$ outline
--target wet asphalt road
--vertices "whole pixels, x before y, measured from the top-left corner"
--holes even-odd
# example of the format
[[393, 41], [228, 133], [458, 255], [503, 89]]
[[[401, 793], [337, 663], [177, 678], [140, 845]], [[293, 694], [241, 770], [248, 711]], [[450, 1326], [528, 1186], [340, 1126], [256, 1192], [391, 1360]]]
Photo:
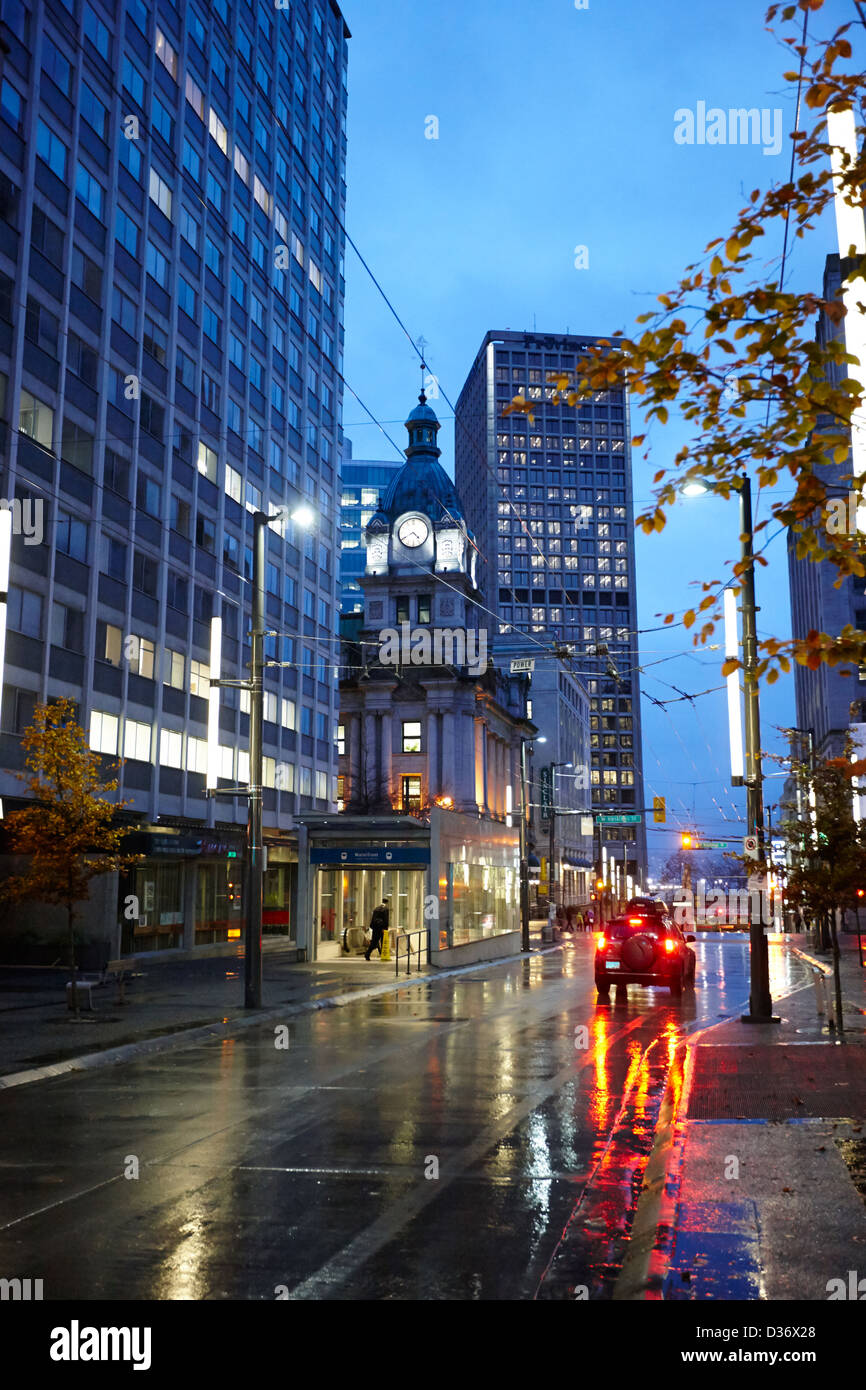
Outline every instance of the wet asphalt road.
[[[746, 937], [699, 937], [697, 990], [674, 1002], [666, 991], [630, 987], [627, 999], [597, 1004], [592, 975], [592, 938], [581, 936], [560, 951], [437, 981], [286, 1022], [288, 1048], [277, 1047], [273, 1022], [228, 1040], [0, 1093], [0, 1276], [42, 1278], [47, 1299], [514, 1299], [570, 1297], [581, 1282], [595, 1299], [612, 1287], [673, 1049], [682, 1035], [739, 1012], [748, 996]], [[774, 995], [792, 984], [795, 967], [775, 944], [770, 948]]]

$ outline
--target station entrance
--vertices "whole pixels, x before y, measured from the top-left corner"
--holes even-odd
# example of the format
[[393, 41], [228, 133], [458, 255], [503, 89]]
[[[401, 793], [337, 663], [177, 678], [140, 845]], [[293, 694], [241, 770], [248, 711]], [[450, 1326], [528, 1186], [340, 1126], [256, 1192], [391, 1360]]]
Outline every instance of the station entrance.
[[362, 956], [365, 949], [365, 932], [375, 908], [385, 899], [388, 903], [392, 956], [395, 950], [397, 937], [403, 933], [422, 930], [428, 926], [424, 916], [426, 869], [418, 867], [364, 867], [321, 864], [314, 878], [314, 918], [317, 934], [317, 958], [326, 960]]

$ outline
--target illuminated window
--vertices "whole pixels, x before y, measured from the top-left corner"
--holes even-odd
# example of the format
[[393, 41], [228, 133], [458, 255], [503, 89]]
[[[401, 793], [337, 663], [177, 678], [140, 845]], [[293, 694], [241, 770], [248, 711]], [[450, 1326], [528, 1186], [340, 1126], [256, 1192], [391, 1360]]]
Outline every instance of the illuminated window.
[[421, 753], [421, 721], [402, 721], [402, 753]]
[[151, 756], [151, 740], [152, 730], [149, 724], [128, 719], [125, 721], [123, 752], [124, 757], [144, 761], [149, 761]]
[[203, 698], [208, 698], [210, 691], [210, 669], [208, 664], [195, 660], [190, 660], [190, 693]]
[[183, 653], [169, 649], [164, 651], [163, 676], [163, 683], [177, 689], [184, 689], [185, 659]]
[[186, 767], [188, 772], [205, 774], [207, 770], [207, 740], [187, 736], [187, 750]]
[[160, 737], [160, 754], [159, 761], [161, 766], [180, 769], [183, 765], [182, 756], [182, 747], [183, 737], [180, 732], [166, 729], [162, 729]]
[[213, 107], [209, 108], [209, 132], [211, 136], [216, 142], [224, 154], [227, 154], [228, 142], [228, 137], [227, 128], [217, 115]]
[[162, 179], [155, 169], [151, 168], [149, 172], [149, 197], [166, 217], [171, 221], [172, 209], [172, 190], [166, 181]]
[[242, 494], [242, 477], [240, 473], [228, 464], [225, 471], [224, 488], [227, 495], [240, 505]]
[[200, 441], [198, 445], [198, 454], [197, 463], [198, 471], [215, 484], [217, 477], [217, 468], [218, 460], [216, 452]]
[[401, 806], [404, 813], [413, 814], [419, 813], [421, 809], [421, 776], [403, 776], [401, 780]]
[[177, 81], [178, 63], [178, 55], [158, 25], [155, 32], [155, 47], [156, 55], [174, 80]]
[[106, 623], [105, 634], [105, 645], [103, 655], [104, 660], [115, 666], [119, 666], [121, 662], [123, 643], [123, 634], [121, 628]]
[[155, 651], [154, 642], [131, 634], [127, 652], [130, 662], [130, 668], [134, 673], [149, 679], [153, 679]]
[[118, 731], [118, 717], [104, 712], [92, 711], [89, 735], [89, 746], [92, 751], [113, 755], [117, 753]]

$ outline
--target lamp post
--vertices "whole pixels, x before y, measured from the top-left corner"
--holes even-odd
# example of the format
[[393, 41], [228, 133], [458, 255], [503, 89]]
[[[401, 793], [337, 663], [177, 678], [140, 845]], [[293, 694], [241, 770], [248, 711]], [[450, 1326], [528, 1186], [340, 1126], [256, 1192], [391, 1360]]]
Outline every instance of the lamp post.
[[[757, 613], [754, 572], [752, 500], [750, 478], [743, 472], [738, 481], [741, 546], [741, 595], [744, 699], [745, 705], [745, 757], [744, 776], [732, 775], [732, 785], [746, 785], [747, 801], [747, 834], [757, 838], [758, 863], [766, 868], [763, 799], [763, 777], [761, 751], [756, 617]], [[769, 981], [768, 947], [761, 914], [750, 913], [750, 990], [749, 1013], [741, 1017], [744, 1022], [757, 1023], [779, 1022], [773, 1015]], [[694, 479], [682, 489], [685, 496], [696, 496], [712, 490], [709, 485]]]
[[519, 845], [520, 861], [520, 902], [521, 924], [521, 950], [527, 953], [530, 949], [529, 928], [529, 894], [528, 871], [527, 826], [527, 764], [526, 739], [521, 737], [520, 756], [521, 804]]
[[[262, 1007], [262, 929], [264, 874], [266, 866], [266, 853], [263, 843], [263, 684], [265, 621], [266, 531], [270, 524], [290, 519], [306, 529], [314, 523], [314, 514], [307, 504], [293, 507], [282, 506], [272, 513], [257, 511], [253, 516], [252, 612], [249, 679], [236, 681], [211, 678], [211, 687], [232, 686], [247, 690], [250, 696], [249, 751], [248, 811], [246, 857], [246, 903], [244, 989], [244, 1007], [249, 1010]], [[209, 720], [209, 764], [216, 765], [216, 747], [211, 748], [210, 743], [218, 737], [218, 720]], [[237, 795], [241, 788], [225, 788], [222, 794]]]
[[573, 768], [573, 762], [551, 762], [551, 800], [549, 824], [548, 883], [548, 921], [552, 924], [555, 919], [556, 905], [557, 875], [555, 865], [555, 831], [556, 809], [556, 773], [558, 769]]
[[[519, 846], [520, 860], [520, 901], [521, 923], [521, 950], [527, 953], [530, 949], [529, 882], [528, 863], [528, 810], [527, 743], [532, 741], [521, 737], [520, 765], [521, 785], [521, 805]], [[542, 735], [533, 740], [538, 743], [546, 743], [546, 737]]]

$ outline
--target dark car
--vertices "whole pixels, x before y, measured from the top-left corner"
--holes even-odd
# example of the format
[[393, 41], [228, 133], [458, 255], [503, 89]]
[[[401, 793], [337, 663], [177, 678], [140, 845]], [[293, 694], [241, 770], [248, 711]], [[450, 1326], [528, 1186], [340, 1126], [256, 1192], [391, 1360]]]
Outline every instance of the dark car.
[[669, 908], [662, 900], [643, 896], [630, 899], [625, 908], [625, 914], [630, 916], [641, 915], [655, 915], [669, 919], [671, 915]]
[[598, 993], [603, 997], [609, 995], [611, 983], [624, 984], [661, 985], [669, 988], [673, 997], [679, 997], [685, 988], [694, 987], [697, 956], [686, 943], [696, 940], [693, 935], [685, 935], [666, 914], [638, 910], [613, 919], [605, 925], [598, 939], [595, 960], [595, 980]]

